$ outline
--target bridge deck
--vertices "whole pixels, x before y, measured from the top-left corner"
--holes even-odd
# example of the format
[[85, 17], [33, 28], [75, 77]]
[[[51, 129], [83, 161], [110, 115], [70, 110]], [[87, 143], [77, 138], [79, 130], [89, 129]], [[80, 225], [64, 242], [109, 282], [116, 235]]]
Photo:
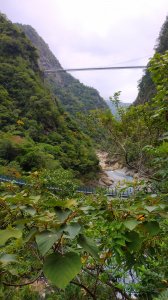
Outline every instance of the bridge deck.
[[[128, 198], [133, 192], [133, 188], [131, 187], [129, 187], [123, 190], [123, 187], [122, 189], [98, 187], [99, 188], [87, 187], [80, 187], [76, 189], [76, 192], [80, 193], [89, 194], [98, 194], [100, 190], [105, 195], [109, 197], [121, 197]], [[29, 185], [25, 180], [7, 176], [3, 175], [0, 175], [0, 181], [3, 182], [12, 182], [20, 186], [24, 186]], [[61, 189], [55, 186], [47, 186], [46, 188], [50, 190], [59, 190]]]

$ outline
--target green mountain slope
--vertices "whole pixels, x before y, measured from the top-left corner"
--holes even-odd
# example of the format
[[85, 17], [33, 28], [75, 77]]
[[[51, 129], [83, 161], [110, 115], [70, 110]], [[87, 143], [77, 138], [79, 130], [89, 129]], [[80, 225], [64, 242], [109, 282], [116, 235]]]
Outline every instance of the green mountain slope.
[[71, 168], [83, 174], [97, 169], [98, 162], [89, 137], [82, 133], [78, 128], [75, 122], [71, 120], [68, 114], [60, 107], [56, 97], [52, 96], [49, 90], [44, 87], [42, 74], [39, 68], [37, 60], [38, 56], [35, 48], [21, 30], [10, 22], [1, 13], [0, 18], [0, 112], [1, 126], [0, 157], [2, 165], [7, 165], [14, 161], [24, 170], [28, 171], [34, 168], [48, 167], [49, 164], [53, 166], [55, 161], [59, 161], [64, 168]]
[[[137, 97], [134, 103], [135, 105], [142, 104], [146, 102], [149, 102], [156, 93], [156, 90], [155, 85], [151, 77], [149, 70], [147, 69], [139, 84], [139, 92]], [[156, 53], [164, 53], [167, 49], [168, 51], [168, 15], [161, 29], [155, 48]]]
[[[52, 74], [45, 74], [45, 80], [49, 85], [53, 93], [58, 96], [65, 110], [69, 112], [74, 115], [78, 112], [87, 112], [88, 110], [101, 109], [107, 109], [107, 105], [105, 101], [100, 96], [98, 92], [94, 88], [88, 87], [81, 83], [76, 79], [72, 76], [66, 72], [59, 72]], [[53, 54], [46, 43], [44, 41], [32, 27], [27, 25], [16, 24], [21, 28], [22, 28], [26, 35], [32, 42], [34, 46], [38, 49], [39, 57], [39, 65], [41, 70], [49, 70], [62, 69], [62, 67], [57, 59]]]

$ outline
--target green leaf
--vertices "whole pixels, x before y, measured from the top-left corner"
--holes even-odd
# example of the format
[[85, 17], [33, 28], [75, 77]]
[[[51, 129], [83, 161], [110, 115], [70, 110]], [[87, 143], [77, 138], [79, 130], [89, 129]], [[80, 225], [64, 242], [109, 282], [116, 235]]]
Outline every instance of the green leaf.
[[45, 231], [37, 235], [36, 236], [36, 242], [38, 246], [38, 248], [41, 254], [44, 256], [49, 250], [53, 245], [54, 243], [60, 239], [62, 232], [62, 230], [58, 230], [58, 232], [54, 232], [54, 233], [50, 231]]
[[52, 254], [47, 257], [44, 263], [44, 273], [47, 278], [59, 288], [64, 289], [75, 276], [80, 272], [81, 268], [81, 262], [80, 258], [76, 253], [70, 252], [63, 255], [56, 253]]
[[64, 210], [59, 207], [55, 207], [56, 216], [57, 216], [59, 222], [62, 223], [65, 221], [70, 214], [72, 212], [68, 209], [66, 209]]
[[7, 240], [11, 238], [15, 238], [18, 239], [22, 237], [22, 231], [19, 231], [21, 230], [11, 228], [11, 229], [0, 230], [0, 246], [4, 245], [7, 241]]
[[166, 207], [166, 205], [164, 204], [159, 204], [159, 206], [161, 209], [165, 209]]
[[134, 219], [132, 220], [127, 220], [123, 223], [127, 229], [131, 230], [131, 231], [138, 225], [138, 221]]
[[4, 265], [6, 265], [12, 262], [16, 262], [17, 260], [16, 261], [16, 256], [12, 254], [2, 254], [0, 257], [0, 262]]
[[30, 199], [34, 200], [31, 202], [36, 203], [40, 200], [41, 196], [39, 195], [35, 196], [30, 196]]
[[116, 246], [117, 245], [125, 246], [125, 240], [123, 239], [116, 239], [115, 242]]
[[22, 211], [32, 216], [34, 216], [36, 212], [36, 211], [33, 207], [29, 206], [24, 206], [22, 209]]
[[152, 221], [148, 222], [144, 222], [142, 225], [144, 230], [152, 236], [153, 236], [159, 233], [160, 229], [159, 224], [157, 221]]
[[59, 200], [55, 202], [55, 206], [67, 208], [71, 208], [71, 207], [76, 205], [76, 203], [77, 203], [75, 199], [68, 199], [66, 200]]
[[25, 244], [26, 243], [30, 241], [30, 240], [34, 238], [35, 234], [38, 232], [37, 229], [38, 228], [32, 228], [29, 233], [24, 239]]
[[145, 209], [149, 212], [151, 212], [157, 209], [157, 207], [155, 206], [145, 206]]
[[72, 223], [68, 225], [65, 225], [64, 229], [63, 227], [63, 231], [68, 233], [70, 238], [70, 239], [74, 239], [79, 233], [81, 229], [81, 225], [80, 227], [79, 223]]
[[127, 240], [126, 244], [128, 249], [131, 251], [137, 251], [141, 248], [142, 240], [143, 242], [142, 237], [141, 239], [138, 233], [134, 231], [131, 231], [126, 233]]
[[87, 252], [91, 254], [95, 259], [98, 259], [99, 258], [98, 253], [98, 247], [97, 247], [92, 239], [84, 236], [85, 235], [80, 235], [78, 239], [78, 242], [81, 247]]

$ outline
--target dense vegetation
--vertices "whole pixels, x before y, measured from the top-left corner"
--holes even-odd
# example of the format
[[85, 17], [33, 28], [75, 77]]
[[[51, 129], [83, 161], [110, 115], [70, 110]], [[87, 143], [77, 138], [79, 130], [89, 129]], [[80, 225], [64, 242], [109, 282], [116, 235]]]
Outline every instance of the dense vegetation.
[[[147, 184], [143, 184], [140, 193], [134, 182], [135, 195], [127, 200], [119, 198], [109, 199], [102, 194], [95, 196], [86, 196], [73, 193], [73, 184], [71, 190], [67, 189], [72, 179], [71, 175], [63, 172], [61, 178], [59, 172], [49, 173], [33, 173], [28, 181], [31, 185], [21, 189], [13, 184], [5, 184], [1, 186], [1, 229], [0, 233], [1, 239], [1, 268], [2, 280], [1, 295], [6, 299], [27, 299], [27, 294], [30, 299], [39, 299], [39, 294], [45, 293], [45, 299], [116, 299], [120, 297], [131, 300], [134, 293], [139, 299], [152, 299], [162, 291], [166, 289], [168, 276], [167, 269], [167, 215], [167, 196], [163, 194], [146, 193]], [[60, 184], [61, 192], [54, 193], [46, 189], [46, 183], [51, 184]], [[38, 284], [34, 284], [39, 279]]]
[[[168, 97], [167, 99], [168, 84], [167, 62], [168, 52], [167, 51], [162, 55], [157, 53], [151, 61], [149, 71], [151, 72], [151, 76], [155, 84], [156, 94], [154, 98], [149, 102], [148, 101], [144, 104], [133, 106], [126, 110], [119, 106], [119, 93], [115, 94], [112, 100], [115, 104], [121, 119], [118, 120], [109, 114], [102, 115], [102, 121], [105, 124], [111, 138], [112, 144], [111, 151], [114, 156], [118, 157], [124, 164], [140, 173], [141, 175], [154, 178], [158, 176], [158, 170], [163, 168], [162, 172], [165, 177], [167, 176], [167, 140], [168, 118]], [[163, 156], [165, 160], [161, 164], [160, 156]]]
[[[78, 183], [71, 170], [64, 170], [60, 165], [50, 170], [43, 169], [31, 172], [29, 176], [25, 176], [26, 185], [19, 187], [12, 183], [1, 183], [0, 237], [1, 247], [0, 263], [1, 283], [0, 296], [4, 299], [28, 299], [32, 300], [44, 298], [50, 300], [60, 300], [65, 299], [84, 300], [91, 299], [98, 300], [111, 299], [168, 300], [168, 257], [167, 253], [168, 243], [168, 138], [168, 51], [162, 54], [157, 53], [151, 61], [149, 70], [155, 84], [156, 91], [155, 96], [151, 101], [139, 106], [131, 106], [128, 110], [119, 106], [119, 93], [115, 94], [112, 100], [115, 104], [120, 118], [114, 118], [109, 111], [104, 113], [90, 112], [87, 119], [88, 128], [92, 128], [96, 119], [100, 129], [106, 127], [107, 133], [112, 142], [111, 149], [112, 154], [118, 157], [130, 167], [136, 169], [144, 179], [132, 181], [133, 193], [127, 200], [120, 197], [112, 198], [107, 198], [104, 191], [98, 189], [96, 194], [91, 196], [80, 194], [75, 192]], [[35, 147], [54, 147], [51, 141], [50, 130], [55, 124], [53, 103], [49, 97], [51, 105], [49, 110], [51, 119], [43, 117], [43, 109], [41, 113], [43, 123], [37, 118], [35, 106], [32, 111], [34, 120], [41, 125], [47, 124], [46, 128], [42, 128], [37, 136], [41, 139], [36, 141], [29, 131], [30, 125], [25, 127], [26, 122], [29, 122], [27, 115], [30, 111], [25, 110], [24, 116], [20, 115], [12, 121], [13, 114], [4, 119], [3, 141], [7, 146], [1, 148], [2, 162], [7, 161], [13, 154], [16, 162], [20, 164], [22, 155], [17, 152], [24, 148], [26, 152], [33, 141]], [[17, 96], [22, 97], [17, 89], [23, 81], [18, 79], [18, 85], [12, 85], [13, 80], [8, 81], [6, 76], [8, 90], [5, 84], [4, 101], [4, 108], [10, 101], [14, 112]], [[40, 94], [44, 92], [35, 58], [33, 54], [34, 48], [30, 49], [30, 53], [34, 58], [31, 69], [29, 63], [29, 50], [27, 53], [22, 43], [22, 60], [25, 56], [26, 70], [35, 76], [35, 87], [40, 81]], [[6, 32], [14, 31], [16, 41], [16, 35], [22, 36], [25, 42], [25, 36], [9, 22], [2, 17]], [[14, 49], [9, 57], [12, 68], [16, 67], [14, 61], [17, 61], [17, 67], [21, 68], [19, 62], [21, 58], [15, 55], [15, 60], [12, 58]], [[57, 117], [65, 113], [58, 110]], [[38, 109], [44, 108], [42, 100]], [[31, 89], [26, 89], [28, 96]], [[44, 91], [51, 98], [49, 91]], [[50, 189], [57, 185], [57, 190]], [[8, 107], [6, 114], [11, 113]], [[7, 134], [11, 137], [6, 140]], [[23, 84], [23, 94], [25, 89]], [[29, 95], [27, 99], [29, 105]]]
[[10, 22], [2, 15], [0, 15], [0, 98], [1, 102], [0, 107], [1, 127], [0, 156], [2, 165], [5, 167], [12, 164], [25, 171], [29, 171], [33, 169], [46, 168], [54, 167], [59, 162], [65, 168], [70, 168], [83, 174], [97, 170], [98, 161], [96, 157], [89, 137], [81, 132], [75, 123], [59, 104], [56, 97], [52, 96], [50, 92], [44, 86], [41, 72], [37, 63], [38, 56], [36, 50], [21, 30]]
[[[156, 89], [155, 84], [152, 78], [149, 69], [150, 65], [150, 61], [149, 64], [149, 66], [145, 72], [145, 73], [141, 80], [140, 79], [139, 88], [139, 92], [136, 101], [134, 102], [137, 106], [137, 104], [142, 104], [152, 99], [156, 93]], [[161, 29], [155, 48], [156, 53], [158, 53], [163, 54], [167, 49], [168, 51], [168, 15]]]
[[[17, 24], [25, 33], [26, 35], [31, 41], [38, 51], [39, 57], [38, 63], [40, 68], [43, 73], [44, 79], [44, 83], [57, 98], [61, 103], [65, 111], [69, 113], [72, 119], [74, 119], [81, 131], [90, 136], [95, 143], [95, 147], [106, 148], [109, 146], [108, 135], [107, 137], [106, 130], [101, 123], [99, 128], [99, 119], [98, 115], [107, 110], [108, 110], [107, 104], [99, 94], [98, 91], [93, 88], [85, 86], [72, 76], [66, 72], [47, 73], [46, 70], [63, 69], [58, 60], [51, 51], [48, 46], [45, 42], [31, 26], [25, 25]], [[97, 126], [90, 127], [88, 123], [88, 118], [93, 118]]]
[[[44, 76], [46, 82], [49, 86], [53, 92], [60, 100], [62, 104], [66, 111], [67, 111], [72, 115], [76, 115], [76, 112], [86, 112], [90, 110], [99, 109], [107, 109], [107, 105], [104, 100], [100, 97], [99, 93], [93, 88], [85, 86], [72, 76], [66, 72], [57, 72], [53, 74], [49, 74], [45, 73]], [[32, 41], [33, 45], [37, 48], [39, 55], [39, 64], [42, 71], [50, 70], [63, 69], [56, 57], [53, 54], [46, 43], [44, 41], [32, 27], [28, 25], [17, 24], [25, 33], [30, 40]]]

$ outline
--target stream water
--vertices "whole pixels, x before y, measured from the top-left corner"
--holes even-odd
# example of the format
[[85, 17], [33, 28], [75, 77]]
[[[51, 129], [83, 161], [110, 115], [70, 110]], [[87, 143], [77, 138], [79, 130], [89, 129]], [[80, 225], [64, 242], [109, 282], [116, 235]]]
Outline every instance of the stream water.
[[[131, 183], [135, 177], [128, 175], [128, 170], [126, 167], [122, 167], [121, 163], [114, 161], [114, 162], [110, 164], [109, 162], [108, 153], [104, 151], [105, 152], [101, 152], [101, 151], [96, 153], [99, 159], [99, 164], [103, 172], [101, 179], [100, 180], [102, 185], [102, 182], [107, 186], [112, 189], [116, 187], [121, 188], [129, 188], [130, 192], [132, 188], [130, 187], [132, 184]], [[129, 187], [129, 182], [130, 184], [130, 186]]]
[[126, 173], [124, 169], [118, 169], [116, 170], [106, 170], [105, 173], [107, 174], [108, 178], [113, 180], [114, 183], [111, 185], [113, 186], [117, 184], [121, 184], [121, 186], [125, 184], [127, 182], [131, 182], [133, 181], [133, 177], [131, 176], [126, 175]]

